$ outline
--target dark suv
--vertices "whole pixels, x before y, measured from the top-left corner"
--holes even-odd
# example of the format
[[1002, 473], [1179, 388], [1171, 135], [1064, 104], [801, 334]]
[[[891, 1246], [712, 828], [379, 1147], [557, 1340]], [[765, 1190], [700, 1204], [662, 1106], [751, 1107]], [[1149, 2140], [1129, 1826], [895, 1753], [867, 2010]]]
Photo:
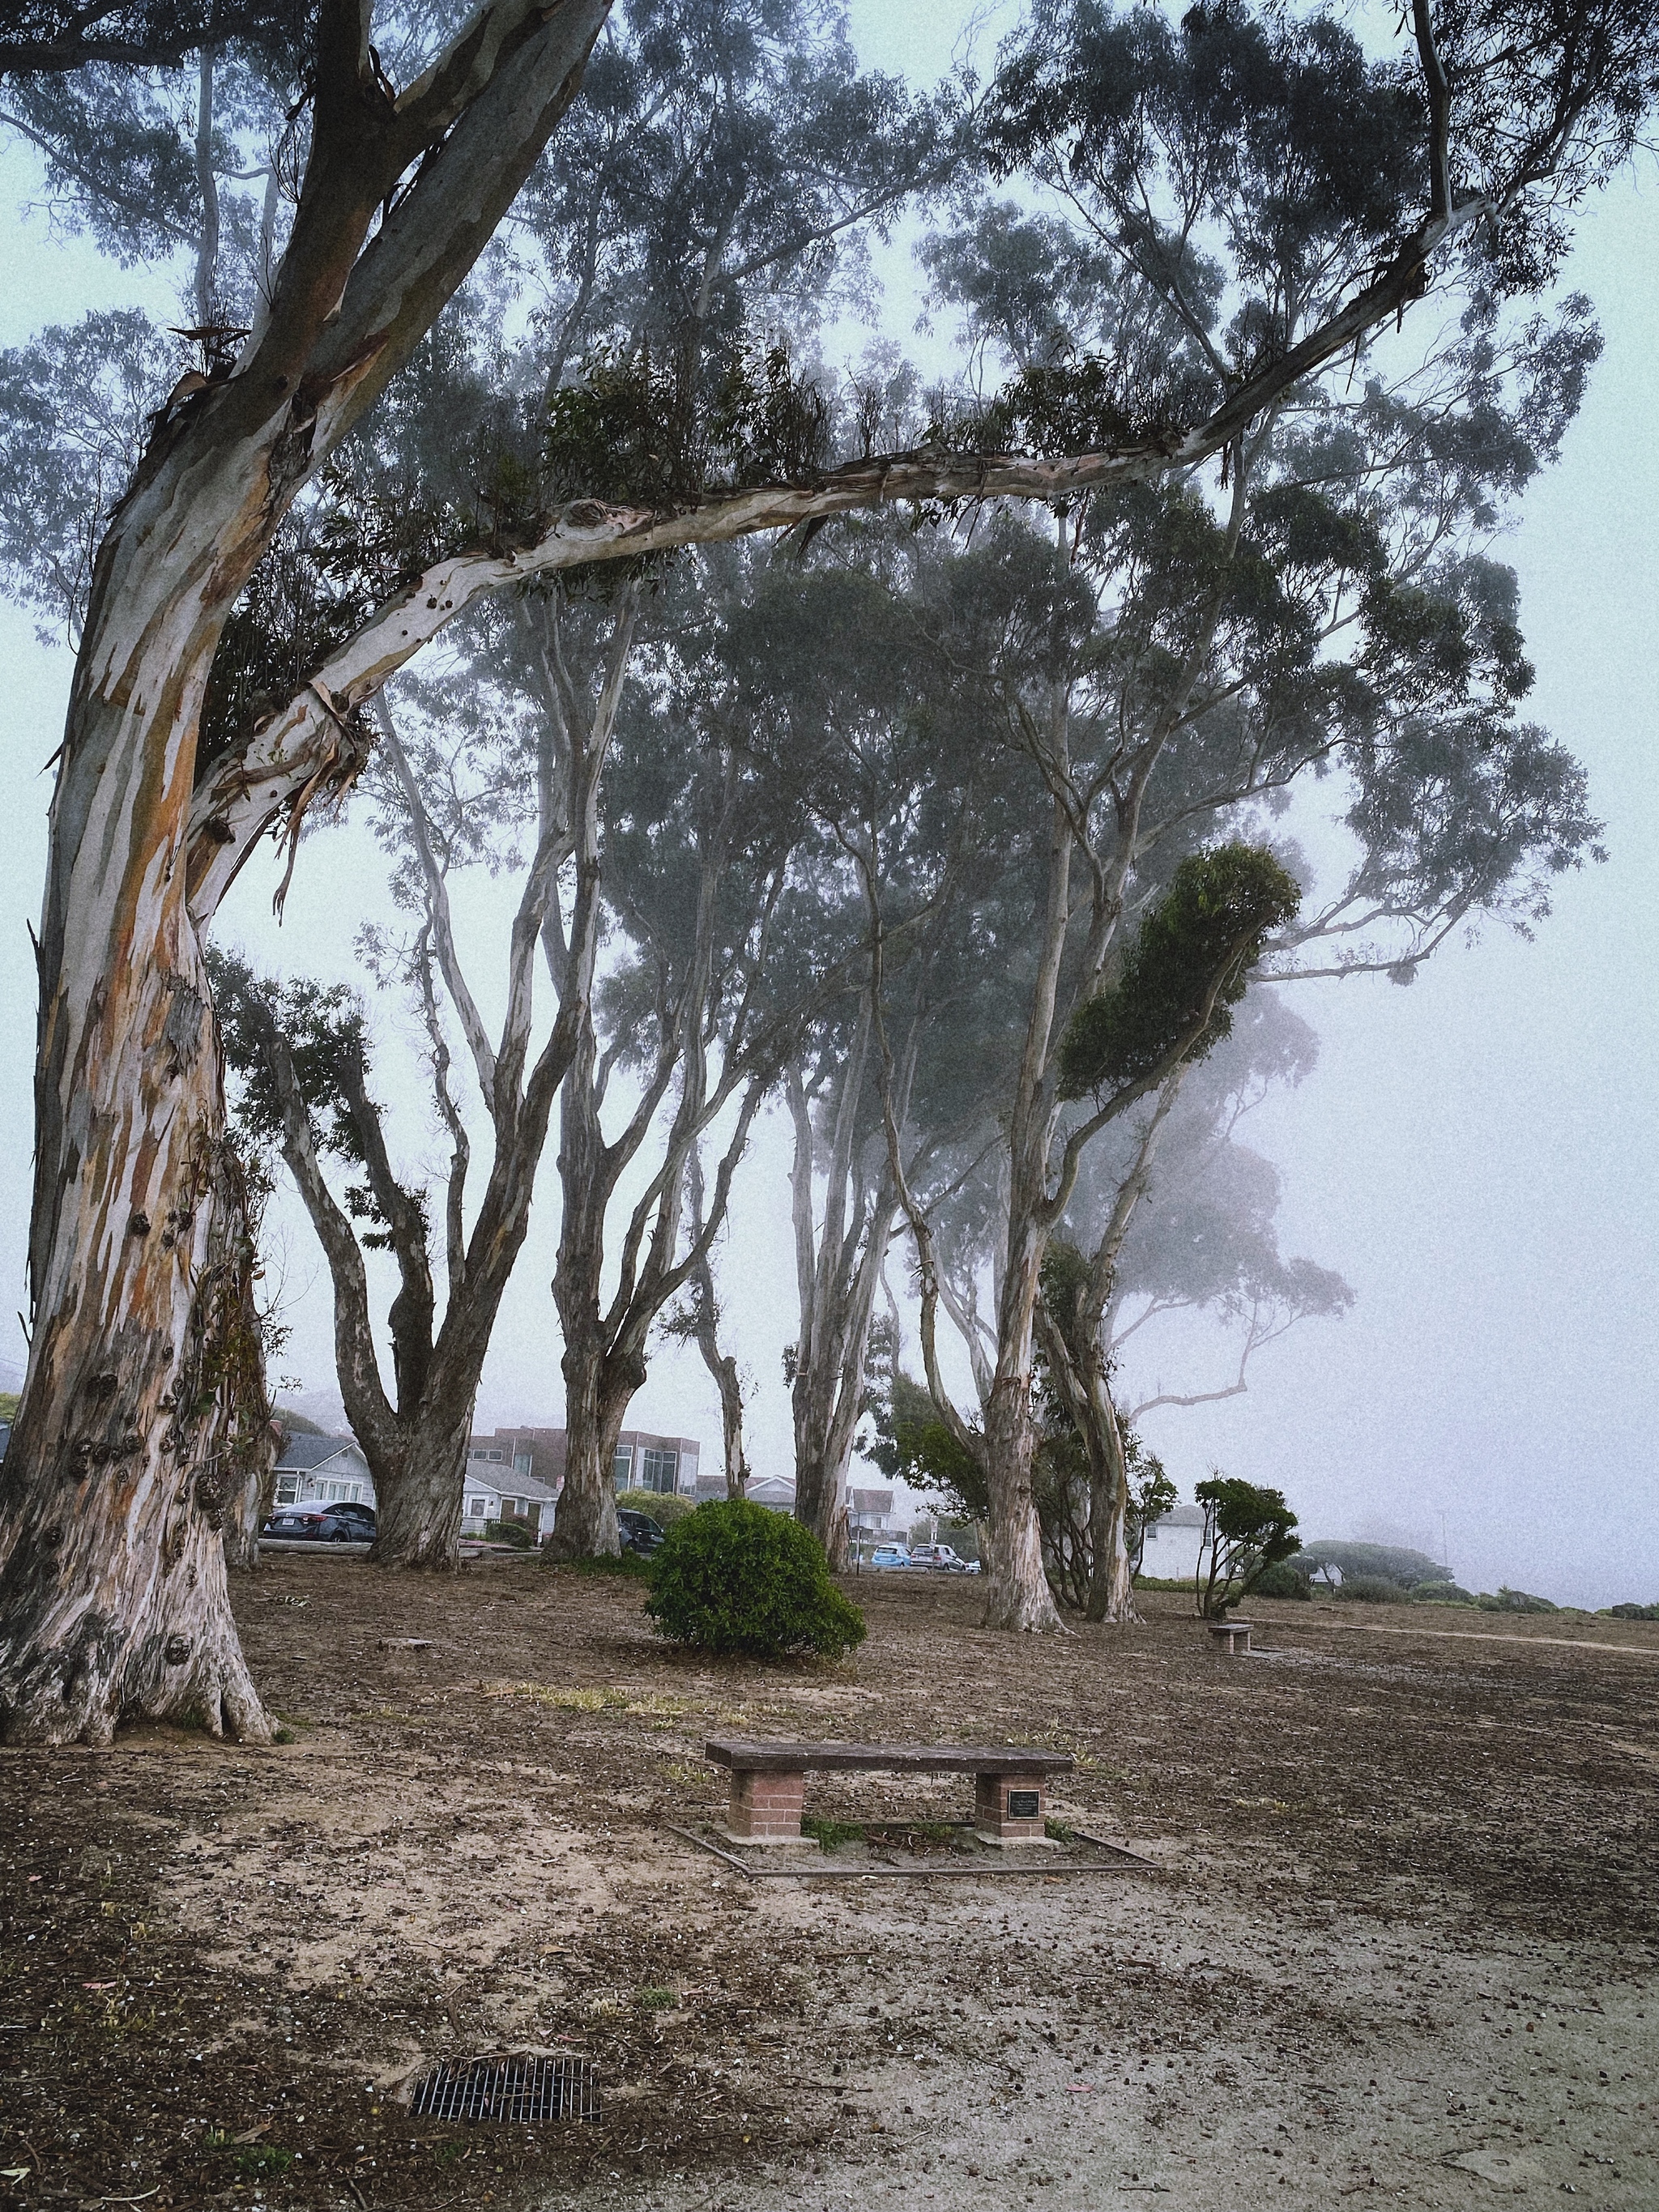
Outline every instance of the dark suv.
[[644, 1513], [630, 1509], [617, 1509], [617, 1522], [622, 1550], [637, 1556], [649, 1559], [665, 1541], [665, 1532], [660, 1523]]

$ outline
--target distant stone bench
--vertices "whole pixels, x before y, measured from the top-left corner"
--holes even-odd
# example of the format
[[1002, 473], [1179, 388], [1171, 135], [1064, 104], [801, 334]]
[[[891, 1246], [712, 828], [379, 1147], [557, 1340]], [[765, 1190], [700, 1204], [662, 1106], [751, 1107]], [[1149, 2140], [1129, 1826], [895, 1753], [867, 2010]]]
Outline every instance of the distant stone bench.
[[908, 1746], [718, 1738], [707, 1742], [705, 1756], [731, 1771], [728, 1835], [746, 1844], [799, 1844], [805, 1774], [811, 1771], [972, 1772], [975, 1778], [975, 1829], [983, 1839], [1000, 1844], [1041, 1840], [1045, 1835], [1047, 1778], [1073, 1768], [1073, 1756], [1024, 1747], [946, 1745]]
[[1224, 1619], [1209, 1622], [1210, 1633], [1229, 1656], [1249, 1655], [1252, 1651], [1251, 1637], [1253, 1623], [1247, 1619]]

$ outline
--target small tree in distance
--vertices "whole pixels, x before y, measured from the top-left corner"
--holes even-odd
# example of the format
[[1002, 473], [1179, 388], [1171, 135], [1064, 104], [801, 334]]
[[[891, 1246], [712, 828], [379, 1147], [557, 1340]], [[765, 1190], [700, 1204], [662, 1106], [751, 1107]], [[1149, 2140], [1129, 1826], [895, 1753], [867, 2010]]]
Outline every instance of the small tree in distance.
[[1194, 1588], [1200, 1615], [1214, 1620], [1241, 1601], [1270, 1566], [1292, 1555], [1298, 1549], [1297, 1519], [1280, 1491], [1223, 1476], [1217, 1469], [1209, 1480], [1196, 1486], [1194, 1496], [1206, 1516]]

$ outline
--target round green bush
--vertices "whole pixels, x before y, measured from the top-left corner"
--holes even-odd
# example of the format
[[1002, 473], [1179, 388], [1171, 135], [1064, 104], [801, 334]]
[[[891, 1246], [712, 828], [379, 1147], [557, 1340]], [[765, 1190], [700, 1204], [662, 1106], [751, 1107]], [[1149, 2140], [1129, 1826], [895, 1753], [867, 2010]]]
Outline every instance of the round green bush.
[[1408, 1601], [1408, 1592], [1398, 1583], [1384, 1577], [1358, 1576], [1345, 1578], [1339, 1594], [1343, 1600], [1370, 1603], [1403, 1603]]
[[1252, 1596], [1294, 1600], [1307, 1600], [1311, 1596], [1308, 1581], [1290, 1561], [1282, 1560], [1269, 1565], [1255, 1581], [1249, 1594]]
[[1415, 1584], [1409, 1595], [1413, 1602], [1476, 1605], [1475, 1595], [1450, 1581]]
[[836, 1656], [861, 1643], [866, 1632], [862, 1614], [832, 1583], [823, 1548], [809, 1531], [787, 1517], [744, 1499], [707, 1502], [672, 1526], [652, 1562], [647, 1612], [663, 1637], [712, 1652], [769, 1658], [794, 1651]]

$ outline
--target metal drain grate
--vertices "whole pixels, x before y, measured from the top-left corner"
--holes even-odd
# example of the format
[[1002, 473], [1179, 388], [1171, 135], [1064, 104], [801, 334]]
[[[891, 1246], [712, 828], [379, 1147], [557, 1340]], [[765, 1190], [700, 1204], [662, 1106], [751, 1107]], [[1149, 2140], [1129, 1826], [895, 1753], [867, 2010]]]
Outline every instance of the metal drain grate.
[[482, 2059], [462, 2068], [441, 2063], [416, 2085], [410, 2103], [413, 2113], [446, 2119], [491, 2119], [530, 2122], [570, 2118], [598, 2118], [600, 2101], [592, 2062], [574, 2057]]

